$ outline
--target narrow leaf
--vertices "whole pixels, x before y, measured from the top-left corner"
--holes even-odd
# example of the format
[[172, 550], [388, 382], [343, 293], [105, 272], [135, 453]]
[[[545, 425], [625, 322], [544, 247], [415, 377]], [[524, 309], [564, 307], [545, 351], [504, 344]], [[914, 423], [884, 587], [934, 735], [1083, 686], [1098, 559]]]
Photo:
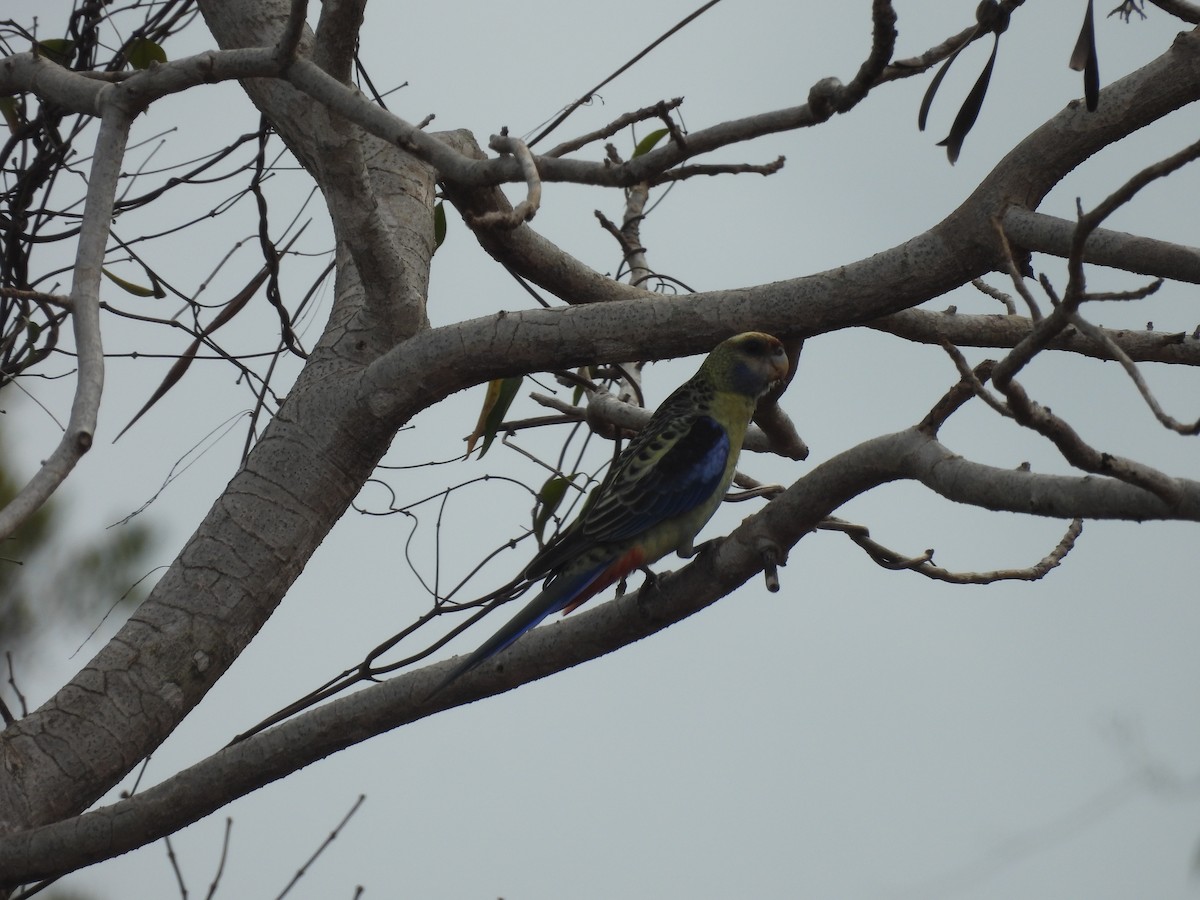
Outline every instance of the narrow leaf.
[[165, 294], [159, 286], [155, 282], [155, 287], [146, 287], [126, 280], [114, 274], [102, 267], [102, 272], [108, 279], [128, 293], [140, 297], [157, 297], [161, 299]]
[[114, 439], [114, 444], [127, 431], [160, 399], [180, 380], [192, 363], [202, 343], [201, 338], [196, 338], [171, 367], [166, 376], [147, 401]]
[[993, 49], [988, 61], [964, 102], [953, 123], [949, 135], [937, 145], [946, 147], [949, 160], [953, 165], [958, 157], [964, 140], [976, 121], [986, 95], [998, 50], [999, 34], [995, 36]]
[[952, 53], [939, 68], [929, 85], [924, 96], [919, 110], [918, 121], [918, 127], [920, 131], [924, 131], [926, 126], [928, 114], [937, 91], [949, 68], [964, 47], [968, 46], [971, 41], [968, 41]]
[[636, 145], [631, 158], [636, 158], [649, 152], [662, 138], [668, 134], [668, 130], [664, 128], [651, 132], [642, 138]]
[[17, 100], [14, 96], [5, 96], [0, 98], [0, 112], [9, 128], [10, 132], [15, 133], [21, 126], [21, 118], [18, 111]]
[[[579, 406], [584, 394], [584, 388], [583, 384], [576, 384], [572, 396], [572, 406]], [[582, 367], [578, 370], [578, 374], [585, 379], [590, 379], [592, 374], [590, 367]]]
[[467, 437], [467, 454], [471, 453], [477, 441], [482, 437], [483, 442], [479, 456], [481, 458], [487, 453], [523, 381], [523, 377], [518, 376], [490, 381], [474, 432]]
[[167, 56], [164, 49], [158, 44], [144, 37], [133, 38], [126, 49], [126, 57], [131, 66], [135, 69], [142, 70], [149, 68], [152, 63], [157, 63], [161, 64], [167, 62]]
[[569, 477], [555, 475], [548, 479], [539, 491], [537, 497], [538, 502], [534, 517], [533, 530], [540, 546], [544, 543], [543, 537], [545, 528], [560, 505], [567, 489], [576, 477], [578, 473]]
[[[211, 323], [204, 327], [201, 333], [175, 362], [162, 382], [143, 406], [118, 434], [114, 440], [114, 444], [127, 431], [159, 400], [180, 380], [192, 363], [203, 341], [241, 312], [266, 280], [270, 271], [265, 264], [251, 279], [242, 290], [229, 301]], [[277, 251], [277, 257], [281, 259], [303, 232], [303, 227], [281, 250]]]
[[445, 240], [447, 232], [447, 221], [444, 206], [444, 202], [439, 202], [435, 205], [434, 212], [434, 233], [435, 241], [434, 252], [442, 245]]
[[1095, 34], [1093, 0], [1089, 0], [1081, 30], [1068, 65], [1073, 71], [1084, 71], [1085, 107], [1090, 111], [1095, 111], [1098, 105], [1099, 80], [1098, 57]]
[[65, 39], [49, 39], [44, 41], [40, 41], [35, 44], [35, 49], [48, 59], [67, 68], [73, 60], [76, 44], [73, 40]]

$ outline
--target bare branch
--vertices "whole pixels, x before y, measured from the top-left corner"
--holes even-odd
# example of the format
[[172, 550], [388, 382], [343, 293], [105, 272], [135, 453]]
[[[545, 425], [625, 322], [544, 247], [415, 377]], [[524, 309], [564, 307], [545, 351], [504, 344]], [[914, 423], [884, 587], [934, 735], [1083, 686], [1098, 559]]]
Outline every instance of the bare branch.
[[972, 286], [984, 294], [1000, 301], [1005, 307], [1006, 312], [1010, 315], [1016, 315], [1016, 307], [1010, 295], [1000, 290], [989, 285], [980, 278], [976, 278], [971, 281]]
[[584, 94], [569, 106], [535, 137], [528, 142], [530, 146], [535, 145], [556, 128], [578, 108], [591, 100], [595, 93], [615, 79], [651, 52], [659, 45], [717, 4], [720, 0], [710, 0], [685, 17], [661, 35], [610, 75]]
[[1181, 498], [1181, 487], [1178, 481], [1150, 467], [1125, 458], [1098, 451], [1085, 442], [1063, 419], [1029, 398], [1023, 387], [1013, 380], [1016, 374], [1057, 335], [1070, 325], [1078, 322], [1077, 309], [1087, 299], [1082, 257], [1084, 247], [1091, 232], [1118, 207], [1127, 202], [1145, 185], [1176, 170], [1200, 156], [1200, 140], [1168, 158], [1142, 170], [1090, 212], [1082, 213], [1073, 238], [1068, 262], [1069, 282], [1063, 298], [1048, 317], [1039, 322], [1029, 335], [998, 363], [993, 373], [994, 384], [1008, 398], [1008, 406], [1019, 423], [1035, 430], [1052, 441], [1071, 464], [1086, 471], [1107, 474], [1152, 492], [1168, 504], [1174, 504]]
[[221, 851], [216, 871], [210, 884], [205, 900], [211, 900], [215, 895], [225, 868], [227, 858], [233, 819], [230, 817], [226, 817]]
[[881, 72], [877, 80], [879, 84], [889, 81], [909, 77], [923, 73], [952, 55], [971, 40], [980, 36], [974, 24], [973, 24], [916, 57], [912, 57], [894, 61]]
[[1099, 328], [1076, 314], [1071, 320], [1072, 324], [1091, 339], [1106, 345], [1114, 358], [1120, 363], [1159, 422], [1168, 428], [1182, 435], [1193, 435], [1200, 434], [1200, 418], [1190, 424], [1183, 423], [1165, 413], [1149, 388], [1133, 360], [1126, 354]]
[[314, 63], [341, 82], [349, 82], [363, 19], [366, 0], [326, 0], [321, 5], [321, 14], [316, 30], [312, 56]]
[[1149, 0], [1157, 7], [1168, 13], [1194, 25], [1200, 25], [1200, 6], [1186, 0]]
[[[421, 321], [405, 341], [362, 326], [363, 318], [317, 347], [320, 365], [306, 367], [278, 417], [135, 619], [89, 664], [88, 679], [173, 685], [170, 703], [148, 702], [137, 735], [122, 743], [109, 733], [96, 737], [94, 764], [83, 777], [54, 770], [48, 757], [25, 760], [25, 783], [4, 785], [2, 810], [16, 809], [35, 779], [49, 800], [32, 825], [63, 818], [63, 822], [0, 841], [2, 876], [118, 851], [158, 829], [170, 828], [344, 746], [439, 709], [421, 702], [440, 673], [417, 673], [330, 704], [246, 741], [153, 791], [78, 819], [65, 819], [103, 793], [136, 758], [151, 752], [238, 656], [366, 480], [402, 422], [461, 387], [497, 375], [589, 361], [698, 351], [743, 323], [793, 337], [818, 334], [902, 310], [989, 271], [1000, 259], [986, 216], [1016, 201], [1034, 206], [1061, 177], [1103, 146], [1191, 100], [1200, 87], [1178, 73], [1195, 70], [1197, 37], [1184, 35], [1169, 54], [1107, 89], [1114, 101], [1090, 118], [1068, 109], [1020, 144], [961, 209], [932, 230], [874, 258], [808, 277], [672, 302], [595, 275], [520, 225], [501, 237], [479, 237], [557, 286], [584, 284], [574, 301], [637, 300], [608, 307], [510, 313], [430, 330]], [[1200, 485], [1179, 479], [1170, 502], [1112, 479], [1000, 474], [953, 457], [924, 428], [868, 442], [817, 468], [700, 559], [635, 602], [627, 597], [522, 641], [505, 659], [505, 671], [482, 670], [438, 701], [448, 704], [511, 687], [622, 645], [712, 602], [758, 571], [769, 570], [830, 509], [883, 481], [910, 478], [978, 504], [1049, 515], [1200, 519]], [[343, 114], [434, 168], [464, 211], [495, 203], [495, 184], [530, 179], [518, 159], [477, 160], [454, 139], [434, 138], [389, 115], [302, 58], [288, 68], [289, 81], [328, 100], [332, 118]], [[625, 186], [639, 184], [697, 154], [762, 134], [810, 125], [829, 110], [800, 107], [717, 125], [617, 166], [542, 157], [539, 178]], [[75, 722], [98, 722], [108, 699], [75, 683], [14, 731], [17, 740], [36, 735], [65, 741]], [[315, 139], [305, 143], [305, 129], [325, 114], [285, 85], [271, 79], [246, 89], [285, 92], [302, 125], [279, 114], [283, 104], [263, 103], [294, 136], [298, 156], [324, 180], [338, 170]], [[354, 277], [367, 278], [365, 258], [339, 258], [339, 304]], [[1028, 327], [1022, 340], [1049, 348], [1075, 328], [1055, 322], [1055, 330]], [[890, 46], [877, 39], [863, 71], [881, 79]], [[963, 382], [941, 410], [946, 415], [974, 394], [975, 384]], [[339, 327], [365, 308], [356, 296], [334, 312]], [[813, 99], [836, 108], [840, 89], [826, 81]], [[416, 252], [403, 265], [427, 272], [428, 257]], [[175, 625], [187, 615], [196, 623], [186, 638]], [[877, 32], [891, 5], [875, 3]], [[279, 515], [281, 504], [304, 515]], [[91, 99], [120, 90], [107, 85]]]
[[[1200, 35], [1184, 34], [1163, 57], [1103, 89], [1106, 101], [1097, 114], [1069, 107], [1030, 135], [998, 165], [968, 200], [930, 233], [939, 248], [921, 246], [921, 241], [904, 245], [904, 254], [961, 263], [962, 270], [922, 298], [927, 299], [992, 269], [1003, 257], [981, 254], [981, 246], [995, 246], [995, 228], [987, 217], [1017, 195], [1032, 209], [1063, 176], [1111, 141], [1200, 97], [1200, 83], [1182, 75], [1200, 54]], [[526, 228], [508, 232], [476, 235], [487, 251], [519, 275], [574, 304], [632, 298], [637, 294], [583, 265]], [[814, 124], [816, 119], [806, 106], [724, 123], [688, 134], [688, 152], [693, 156], [734, 141]], [[609, 167], [595, 183], [625, 186], [681, 163], [682, 155], [672, 147], [662, 147], [629, 162]], [[498, 190], [477, 191], [465, 183], [447, 184], [449, 198], [463, 211], [508, 205]], [[542, 158], [538, 167], [545, 181], [575, 175], [584, 178], [590, 164]], [[926, 293], [909, 270], [895, 282], [913, 286], [910, 298]], [[785, 284], [805, 297], [797, 280]], [[1027, 162], [1037, 158], [1041, 165], [1031, 170]], [[912, 298], [896, 308], [914, 305]]]
[[504, 134], [492, 136], [488, 145], [495, 151], [513, 156], [519, 161], [527, 189], [526, 198], [508, 213], [490, 212], [473, 219], [470, 224], [476, 227], [512, 229], [533, 219], [540, 205], [541, 193], [541, 182], [535, 161], [525, 142]]
[[447, 708], [505, 691], [607, 653], [656, 632], [710, 605], [764, 569], [763, 547], [790, 548], [846, 500], [889, 481], [906, 478], [919, 481], [949, 499], [988, 508], [1056, 517], [1200, 520], [1200, 482], [1181, 482], [1180, 502], [1170, 507], [1148, 492], [1106, 478], [1039, 475], [970, 463], [919, 430], [912, 429], [869, 440], [819, 465], [680, 572], [661, 575], [653, 589], [627, 594], [532, 632], [506, 652], [502, 666], [482, 667], [432, 698], [430, 693], [455, 663], [451, 659], [403, 675], [326, 704], [230, 746], [138, 794], [90, 812], [0, 839], [0, 883], [24, 882], [107, 858], [143, 844], [149, 835], [170, 833], [231, 801], [338, 750]]
[[851, 109], [866, 96], [870, 89], [879, 83], [882, 75], [893, 55], [897, 36], [896, 26], [897, 16], [890, 0], [873, 0], [872, 5], [873, 30], [871, 51], [850, 83], [846, 86], [838, 105], [838, 112], [845, 112]]
[[277, 75], [280, 69], [274, 48], [209, 51], [159, 64], [132, 73], [123, 73], [117, 84], [64, 68], [39, 55], [22, 53], [4, 57], [0, 65], [0, 93], [32, 92], [76, 112], [101, 116], [118, 95], [133, 115], [159, 98], [194, 87], [219, 81]]
[[122, 162], [133, 114], [121, 103], [108, 104], [102, 117], [77, 249], [69, 305], [78, 361], [75, 395], [65, 432], [57, 447], [45, 460], [38, 471], [0, 512], [0, 539], [8, 537], [57, 490], [92, 444], [104, 379], [104, 365], [99, 322], [99, 294], [102, 266]]
[[168, 859], [175, 878], [181, 900], [187, 900], [187, 891], [185, 881], [181, 870], [169, 835], [164, 835], [164, 841]]
[[681, 166], [661, 174], [650, 180], [651, 186], [679, 181], [698, 176], [713, 176], [723, 174], [760, 174], [765, 176], [774, 174], [784, 167], [786, 157], [780, 156], [774, 161], [763, 165], [749, 164], [713, 164]]
[[[645, 426], [654, 411], [622, 401], [607, 391], [597, 391], [590, 394], [587, 407], [577, 406], [555, 397], [536, 392], [530, 394], [531, 399], [543, 406], [560, 412], [570, 420], [582, 422], [596, 420], [626, 431], [635, 433]], [[777, 453], [774, 444], [762, 429], [751, 425], [747, 431], [743, 445], [745, 450], [763, 453]]]
[[[939, 312], [922, 309], [909, 309], [868, 322], [867, 327], [920, 343], [937, 344], [947, 341], [959, 347], [1013, 348], [1032, 333], [1035, 325], [1029, 318], [1010, 315], [974, 315]], [[1099, 341], [1070, 327], [1049, 341], [1046, 347], [1098, 359], [1117, 359], [1110, 348], [1110, 342], [1136, 362], [1156, 362], [1200, 366], [1200, 340], [1192, 336], [1166, 332], [1099, 329], [1105, 340]]]
[[796, 461], [805, 460], [809, 455], [809, 448], [797, 431], [794, 423], [778, 404], [778, 397], [767, 396], [760, 401], [753, 420], [767, 438], [770, 452]]
[[918, 568], [931, 560], [934, 552], [931, 548], [916, 557], [906, 557], [871, 539], [868, 527], [830, 516], [817, 526], [819, 530], [834, 531], [844, 534], [867, 553], [871, 560], [883, 568], [895, 571]]
[[334, 78], [310, 60], [299, 58], [291, 65], [286, 74], [289, 82], [321, 104], [352, 121], [372, 134], [411, 153], [434, 167], [442, 178], [461, 183], [478, 183], [487, 179], [484, 170], [488, 167], [481, 161], [469, 160], [442, 141], [369, 101], [360, 93]]
[[933, 550], [928, 550], [916, 557], [906, 557], [871, 539], [867, 527], [830, 517], [818, 527], [824, 530], [835, 530], [844, 533], [875, 562], [884, 568], [895, 570], [911, 570], [931, 579], [954, 584], [989, 584], [1007, 580], [1037, 581], [1061, 564], [1073, 547], [1083, 528], [1083, 519], [1076, 518], [1070, 524], [1062, 539], [1048, 555], [1032, 566], [1015, 569], [1003, 569], [981, 572], [954, 572], [932, 564]]
[[668, 117], [670, 112], [683, 104], [683, 97], [678, 97], [668, 101], [659, 101], [657, 104], [624, 114], [597, 130], [562, 143], [543, 154], [541, 158], [551, 158], [560, 157], [579, 149], [594, 141], [606, 139], [632, 124], [652, 118]]
[[1085, 283], [1083, 277], [1084, 247], [1099, 224], [1121, 206], [1128, 202], [1143, 188], [1152, 182], [1168, 175], [1200, 157], [1200, 140], [1172, 155], [1143, 169], [1088, 213], [1081, 215], [1073, 236], [1068, 261], [1070, 280], [1064, 299], [1067, 304], [1072, 303], [1074, 291], [1082, 292]]
[[[289, 14], [276, 48], [276, 56], [281, 69], [286, 67], [296, 55], [302, 38], [304, 34], [307, 10], [307, 0], [291, 0]], [[326, 11], [323, 6], [322, 17]]]
[[[1200, 249], [1096, 227], [1088, 239], [1083, 250], [1083, 262], [1123, 269], [1127, 271], [1200, 285]], [[1069, 257], [1076, 223], [1042, 213], [1011, 206], [1003, 217], [1003, 227], [1008, 239], [1027, 251], [1043, 252], [1063, 258]]]
[[1041, 321], [1043, 317], [1039, 306], [1024, 281], [1025, 271], [1028, 267], [1028, 262], [1021, 263], [1017, 261], [1001, 220], [992, 220], [1000, 244], [1002, 255], [1006, 269], [1015, 288], [1025, 302], [1030, 314], [1030, 318], [1035, 322]]
[[276, 900], [282, 900], [307, 872], [309, 868], [339, 835], [351, 818], [355, 815], [366, 799], [366, 794], [360, 794], [349, 810], [306, 861], [302, 865], [278, 896]]
[[34, 300], [68, 310], [71, 310], [71, 301], [69, 296], [45, 293], [40, 291], [24, 290], [0, 286], [0, 296]]
[[[630, 265], [631, 272], [635, 267], [630, 261], [630, 256], [644, 254], [644, 249], [619, 227], [609, 219], [599, 210], [595, 210], [594, 215], [601, 225], [620, 245], [625, 263]], [[631, 278], [631, 283], [641, 286], [644, 279], [640, 279], [636, 282]], [[650, 275], [648, 268], [642, 267]]]
[[[957, 347], [948, 341], [942, 340], [942, 347], [950, 356], [958, 370], [963, 383], [971, 388], [974, 394], [1000, 415], [1011, 418], [1012, 414], [1005, 404], [988, 391], [984, 385], [984, 380], [988, 377], [996, 362], [989, 360], [981, 365], [977, 371], [972, 369]], [[944, 417], [935, 417], [935, 420], [944, 421]]]
[[1002, 384], [998, 373], [1005, 361], [1001, 361], [993, 375], [993, 380], [1008, 399], [1008, 406], [1017, 421], [1050, 439], [1069, 463], [1085, 471], [1111, 476], [1152, 493], [1169, 506], [1182, 502], [1184, 488], [1180, 480], [1133, 460], [1097, 450], [1083, 440], [1068, 423], [1045, 407], [1030, 399], [1022, 386], [1006, 376]]

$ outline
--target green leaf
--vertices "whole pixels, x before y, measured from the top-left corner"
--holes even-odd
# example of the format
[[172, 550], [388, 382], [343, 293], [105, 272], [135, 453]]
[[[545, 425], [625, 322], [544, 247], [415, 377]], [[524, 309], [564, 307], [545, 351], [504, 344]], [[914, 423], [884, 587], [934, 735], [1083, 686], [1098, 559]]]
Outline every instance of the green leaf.
[[567, 489], [578, 475], [578, 473], [569, 477], [555, 475], [548, 479], [539, 491], [537, 497], [538, 503], [534, 517], [533, 529], [540, 546], [543, 542], [543, 533], [548, 522], [561, 504]]
[[31, 362], [37, 353], [37, 342], [41, 335], [42, 331], [42, 326], [37, 322], [29, 318], [26, 322], [26, 345], [29, 349], [28, 357]]
[[444, 202], [439, 202], [435, 205], [434, 214], [434, 231], [435, 243], [434, 252], [438, 249], [445, 240], [447, 232], [447, 222], [444, 207]]
[[[584, 388], [582, 384], [577, 384], [573, 392], [572, 399], [572, 406], [579, 406], [584, 394]], [[591, 372], [590, 367], [584, 367], [580, 369], [580, 374], [586, 378], [591, 378]]]
[[127, 292], [135, 296], [142, 297], [156, 297], [161, 298], [166, 295], [156, 283], [153, 287], [145, 287], [121, 278], [115, 275], [102, 267], [102, 273], [111, 281]]
[[467, 454], [471, 453], [477, 440], [482, 436], [483, 442], [479, 456], [483, 457], [490, 447], [523, 381], [523, 375], [509, 378], [494, 380], [490, 382], [475, 430], [467, 439]]
[[662, 138], [668, 134], [668, 130], [664, 128], [653, 131], [642, 138], [637, 144], [633, 153], [632, 158], [636, 158], [649, 152]]
[[163, 48], [158, 44], [144, 37], [138, 37], [130, 41], [126, 48], [126, 58], [134, 69], [143, 70], [148, 68], [154, 63], [167, 63], [167, 56]]
[[18, 109], [17, 98], [10, 96], [0, 97], [0, 112], [12, 133], [16, 133], [22, 124], [20, 115]]
[[72, 62], [76, 45], [74, 41], [67, 39], [50, 39], [35, 43], [35, 49], [48, 59], [67, 68]]

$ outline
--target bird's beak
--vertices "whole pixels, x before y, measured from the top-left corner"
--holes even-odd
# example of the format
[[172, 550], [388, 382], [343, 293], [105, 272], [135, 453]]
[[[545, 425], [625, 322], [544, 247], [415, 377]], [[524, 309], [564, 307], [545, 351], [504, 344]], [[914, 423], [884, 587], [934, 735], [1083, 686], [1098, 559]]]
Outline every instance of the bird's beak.
[[777, 383], [787, 377], [789, 369], [789, 364], [786, 354], [782, 353], [771, 358], [771, 379], [773, 383]]

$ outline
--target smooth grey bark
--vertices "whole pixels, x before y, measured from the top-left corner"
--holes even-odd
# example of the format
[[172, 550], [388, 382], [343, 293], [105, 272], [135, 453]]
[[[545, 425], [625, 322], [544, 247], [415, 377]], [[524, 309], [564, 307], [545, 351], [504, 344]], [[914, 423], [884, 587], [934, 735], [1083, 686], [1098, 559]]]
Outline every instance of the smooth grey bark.
[[[393, 146], [374, 106], [348, 102], [336, 114], [281, 79], [251, 79], [244, 85], [324, 191], [339, 243], [336, 299], [328, 326], [282, 409], [151, 596], [112, 641], [45, 706], [0, 734], [0, 855], [2, 883], [18, 883], [131, 849], [330, 752], [451, 705], [510, 688], [636, 640], [729, 593], [762, 568], [762, 546], [790, 547], [839, 503], [888, 479], [914, 478], [959, 501], [1046, 515], [1200, 519], [1197, 485], [1185, 482], [1182, 502], [1174, 510], [1135, 488], [1105, 479], [1062, 479], [1009, 472], [1005, 492], [993, 493], [997, 472], [959, 459], [916, 431], [878, 439], [820, 466], [737, 530], [731, 539], [668, 581], [652, 604], [626, 597], [529, 637], [505, 662], [464, 679], [435, 704], [423, 698], [439, 673], [431, 667], [318, 709], [222, 752], [130, 801], [82, 817], [77, 815], [163, 741], [247, 646], [370, 474], [400, 425], [451, 393], [492, 377], [614, 358], [660, 357], [702, 351], [733, 330], [755, 327], [788, 336], [817, 334], [900, 312], [982, 275], [1001, 260], [991, 220], [1013, 206], [1032, 210], [1066, 173], [1102, 147], [1200, 97], [1200, 37], [1193, 31], [1162, 57], [1105, 90], [1097, 115], [1071, 106], [1019, 144], [956, 213], [930, 231], [866, 260], [810, 277], [671, 300], [615, 284], [568, 257], [528, 227], [481, 235], [483, 246], [515, 270], [570, 302], [617, 301], [568, 309], [501, 314], [430, 330], [425, 315], [435, 179], [441, 178], [460, 209], [470, 215], [502, 203], [490, 184], [519, 175], [511, 161], [470, 161], [450, 138], [440, 143], [457, 161], [437, 173], [419, 155], [448, 159], [424, 145]], [[203, 10], [221, 46], [271, 46], [288, 20], [289, 3], [207, 0]], [[694, 151], [817, 121], [804, 106], [699, 131], [688, 137]], [[543, 178], [619, 184], [671, 163], [677, 150], [664, 147], [620, 171], [574, 160], [546, 160]], [[331, 38], [325, 65], [337, 72], [346, 42]], [[309, 90], [330, 91], [328, 80], [309, 74], [294, 80]]]
[[66, 821], [23, 832], [0, 842], [0, 872], [12, 873], [18, 883], [93, 863], [139, 847], [150, 837], [170, 834], [241, 796], [342, 749], [449, 708], [503, 692], [605, 654], [660, 631], [721, 599], [762, 571], [765, 548], [786, 561], [787, 551], [847, 500], [882, 484], [904, 478], [920, 482], [948, 499], [989, 509], [1056, 517], [1200, 520], [1200, 482], [1183, 482], [1183, 502], [1173, 509], [1145, 491], [1104, 478], [1042, 475], [982, 465], [962, 459], [940, 444], [928, 429], [914, 428], [872, 439], [821, 464], [733, 531], [724, 541], [679, 572], [662, 574], [656, 587], [634, 592], [531, 632], [505, 656], [464, 677], [442, 693], [430, 695], [455, 661], [440, 662], [328, 703], [225, 749], [131, 798]]
[[[0, 735], [0, 831], [10, 831], [70, 816], [85, 808], [163, 741], [227, 669], [261, 627], [335, 521], [341, 516], [391, 442], [396, 426], [373, 414], [357, 393], [358, 378], [366, 364], [424, 325], [424, 307], [433, 242], [433, 171], [406, 154], [389, 149], [384, 165], [369, 166], [370, 153], [377, 164], [380, 142], [352, 128], [282, 82], [266, 81], [273, 115], [330, 200], [340, 256], [333, 311], [326, 329], [278, 414], [169, 570], [115, 638], [45, 705]], [[373, 232], [354, 216], [354, 190], [386, 198], [389, 209], [372, 223]], [[355, 263], [362, 258], [373, 274], [384, 273], [372, 292], [363, 288]], [[271, 47], [275, 38], [263, 35], [258, 45]], [[351, 184], [347, 172], [356, 167], [357, 181]], [[245, 11], [251, 4], [225, 4]]]

